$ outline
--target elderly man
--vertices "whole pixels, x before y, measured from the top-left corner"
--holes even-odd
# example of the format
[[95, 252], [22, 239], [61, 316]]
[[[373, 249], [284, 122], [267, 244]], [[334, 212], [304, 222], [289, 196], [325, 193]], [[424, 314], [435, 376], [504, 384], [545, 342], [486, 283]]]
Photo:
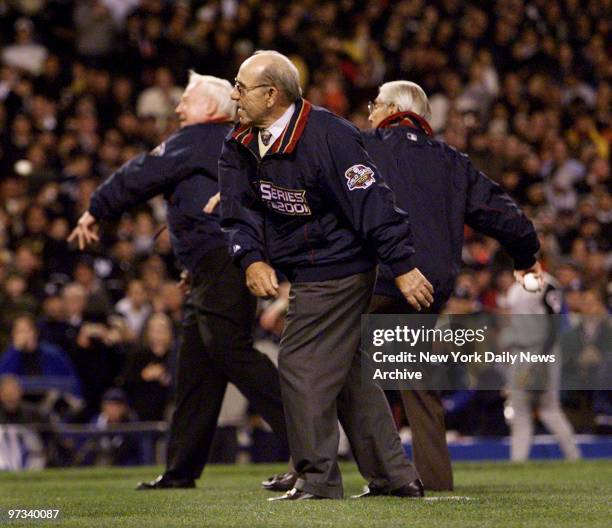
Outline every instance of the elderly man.
[[97, 220], [116, 218], [124, 211], [163, 192], [168, 202], [168, 221], [172, 244], [178, 259], [192, 277], [192, 289], [185, 306], [182, 342], [178, 358], [177, 405], [172, 420], [165, 473], [150, 483], [140, 483], [138, 490], [194, 487], [207, 461], [227, 383], [233, 382], [285, 443], [287, 439], [277, 370], [267, 357], [252, 348], [252, 338], [256, 301], [246, 288], [242, 271], [232, 264], [219, 224], [218, 215], [203, 215], [202, 208], [218, 190], [217, 163], [224, 137], [231, 129], [237, 107], [230, 97], [232, 88], [228, 81], [192, 72], [188, 85], [176, 109], [181, 125], [180, 130], [149, 153], [140, 155], [123, 166], [93, 193], [89, 209], [80, 219], [69, 240], [77, 240], [81, 249], [98, 238], [94, 229]]
[[238, 103], [239, 124], [225, 142], [219, 164], [222, 226], [227, 233], [233, 258], [245, 269], [248, 287], [259, 297], [278, 295], [277, 269], [292, 282], [286, 325], [280, 342], [279, 371], [291, 453], [297, 471], [302, 475], [290, 492], [273, 500], [298, 500], [343, 497], [343, 487], [337, 460], [339, 418], [349, 439], [360, 470], [371, 486], [367, 495], [423, 496], [421, 483], [415, 470], [406, 457], [382, 390], [372, 382], [361, 382], [360, 319], [369, 304], [375, 280], [376, 256], [393, 270], [396, 283], [415, 310], [428, 307], [433, 300], [431, 284], [414, 268], [409, 226], [404, 215], [394, 207], [392, 195], [366, 152], [357, 129], [339, 117], [302, 99], [297, 70], [287, 57], [273, 51], [259, 51], [243, 63], [238, 72], [232, 96]]
[[[381, 85], [377, 99], [370, 105], [370, 121], [375, 129], [364, 134], [366, 147], [395, 194], [398, 206], [408, 212], [413, 233], [415, 250], [414, 262], [431, 281], [435, 289], [434, 301], [427, 313], [438, 313], [452, 293], [455, 279], [462, 265], [463, 224], [498, 240], [514, 261], [517, 279], [521, 282], [527, 273], [534, 272], [541, 284], [541, 269], [534, 256], [539, 248], [538, 238], [532, 224], [500, 187], [475, 168], [467, 157], [443, 143], [432, 138], [432, 131], [426, 120], [431, 112], [427, 96], [419, 86], [409, 81], [395, 81]], [[437, 490], [450, 490], [453, 486], [451, 466], [445, 436], [444, 413], [438, 392], [433, 391], [402, 391], [402, 398], [413, 434], [414, 461], [426, 488]], [[380, 314], [416, 313], [403, 302], [402, 294], [393, 283], [392, 271], [382, 262], [370, 312]]]

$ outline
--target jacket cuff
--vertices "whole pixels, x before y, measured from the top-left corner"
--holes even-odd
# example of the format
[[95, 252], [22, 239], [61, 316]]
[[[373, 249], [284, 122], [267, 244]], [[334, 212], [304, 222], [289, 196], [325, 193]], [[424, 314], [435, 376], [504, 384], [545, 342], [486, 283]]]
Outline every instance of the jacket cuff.
[[247, 253], [243, 256], [239, 258], [239, 263], [244, 272], [252, 263], [260, 261], [265, 261], [264, 257], [260, 252], [255, 250]]
[[534, 255], [527, 256], [513, 257], [514, 263], [514, 270], [523, 270], [528, 269], [535, 265], [536, 259]]
[[393, 275], [393, 277], [397, 277], [410, 271], [415, 267], [411, 257], [400, 260], [386, 265], [388, 265]]
[[88, 212], [98, 221], [107, 219], [112, 217], [112, 215], [106, 214], [107, 212], [100, 201], [96, 200], [93, 195], [91, 200], [90, 198], [90, 203], [88, 208]]
[[97, 220], [101, 219], [103, 215], [102, 216], [101, 212], [94, 201], [91, 201], [88, 208], [88, 212]]
[[505, 246], [504, 248], [514, 261], [514, 268], [517, 270], [522, 270], [530, 268], [535, 264], [536, 260], [535, 256], [540, 249], [540, 245], [538, 237], [535, 231], [532, 231], [522, 238], [510, 245]]

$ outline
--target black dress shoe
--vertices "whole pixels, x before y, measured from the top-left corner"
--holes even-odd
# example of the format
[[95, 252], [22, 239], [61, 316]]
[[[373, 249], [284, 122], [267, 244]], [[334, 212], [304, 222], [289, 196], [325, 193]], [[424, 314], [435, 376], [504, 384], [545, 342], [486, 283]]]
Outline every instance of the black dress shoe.
[[373, 488], [369, 488], [361, 494], [353, 496], [352, 498], [364, 498], [386, 496], [390, 496], [408, 498], [421, 498], [425, 496], [423, 484], [420, 479], [418, 478], [406, 485], [390, 490]]
[[263, 480], [261, 484], [264, 489], [271, 491], [279, 492], [283, 492], [290, 491], [294, 486], [296, 482], [298, 477], [297, 473], [293, 472], [285, 472], [287, 473], [279, 474], [275, 475], [264, 481]]
[[162, 475], [152, 481], [148, 482], [140, 482], [135, 489], [141, 491], [145, 490], [168, 489], [188, 489], [195, 488], [195, 480], [184, 478], [180, 479], [168, 478]]
[[389, 495], [397, 497], [420, 498], [424, 497], [425, 493], [423, 484], [419, 478], [418, 478], [408, 484], [390, 491]]
[[268, 501], [282, 501], [305, 500], [318, 500], [327, 499], [327, 497], [323, 497], [316, 495], [294, 488], [289, 491], [283, 495], [277, 497], [269, 498]]

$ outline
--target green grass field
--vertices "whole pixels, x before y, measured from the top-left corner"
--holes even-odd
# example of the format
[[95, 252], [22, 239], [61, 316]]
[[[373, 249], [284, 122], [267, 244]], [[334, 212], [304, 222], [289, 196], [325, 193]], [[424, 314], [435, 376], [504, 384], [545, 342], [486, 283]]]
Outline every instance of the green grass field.
[[[283, 470], [283, 466], [252, 465], [248, 466], [210, 466], [196, 489], [155, 492], [135, 492], [134, 487], [138, 480], [153, 478], [160, 468], [51, 470], [16, 474], [0, 473], [0, 524], [11, 526], [30, 526], [43, 523], [71, 527], [117, 526], [122, 527], [235, 527], [244, 528], [267, 527], [366, 527], [370, 528], [467, 527], [612, 527], [612, 460], [563, 464], [559, 462], [535, 463], [527, 465], [512, 465], [505, 463], [475, 464], [455, 464], [456, 491], [452, 494], [430, 493], [426, 500], [379, 498], [366, 500], [314, 501], [291, 503], [271, 503], [265, 500], [272, 495], [259, 488], [259, 481], [273, 473]], [[8, 508], [53, 508], [62, 510], [60, 521], [6, 521]], [[346, 496], [359, 492], [364, 483], [353, 465], [347, 463], [343, 468]]]

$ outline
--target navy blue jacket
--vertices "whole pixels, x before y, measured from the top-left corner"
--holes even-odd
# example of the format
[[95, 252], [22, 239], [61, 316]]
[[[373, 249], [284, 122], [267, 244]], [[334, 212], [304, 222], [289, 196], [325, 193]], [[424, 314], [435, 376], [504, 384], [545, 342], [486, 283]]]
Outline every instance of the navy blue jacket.
[[302, 99], [297, 99], [294, 113], [284, 132], [270, 148], [263, 159], [259, 157], [257, 130], [249, 127], [237, 127], [226, 139], [219, 162], [219, 173], [221, 192], [221, 225], [228, 236], [231, 253], [244, 269], [255, 261], [266, 261], [279, 270], [291, 281], [308, 282], [334, 279], [373, 269], [378, 258], [389, 266], [395, 277], [413, 268], [409, 226], [406, 214], [395, 208], [392, 195], [366, 151], [359, 131], [347, 121]]
[[[407, 112], [392, 115], [375, 130], [364, 132], [365, 145], [395, 195], [398, 206], [407, 211], [410, 218], [415, 250], [414, 263], [434, 286], [436, 304], [445, 302], [452, 292], [455, 279], [462, 266], [462, 254], [464, 223], [483, 234], [496, 238], [513, 259], [516, 269], [526, 269], [535, 263], [535, 254], [539, 249], [539, 242], [533, 225], [502, 188], [473, 166], [468, 157], [444, 143], [430, 137], [428, 125], [416, 115]], [[391, 279], [389, 271], [381, 265], [375, 293], [397, 297], [401, 296]]]
[[[47, 388], [63, 388], [68, 392], [80, 398], [83, 397], [81, 383], [77, 373], [70, 359], [65, 352], [52, 344], [44, 341], [39, 341], [37, 349], [31, 353], [38, 354], [39, 358], [41, 373], [41, 377], [49, 377]], [[23, 362], [23, 355], [27, 352], [22, 352], [11, 345], [0, 358], [0, 375], [7, 374], [12, 374], [16, 376], [25, 376], [26, 374]], [[56, 378], [63, 378], [59, 380]]]
[[219, 223], [218, 213], [206, 214], [201, 211], [209, 198], [218, 192], [217, 164], [224, 138], [231, 129], [230, 123], [210, 123], [185, 126], [148, 154], [141, 154], [125, 164], [106, 180], [92, 195], [89, 211], [97, 219], [112, 219], [133, 206], [146, 201], [159, 194], [163, 194], [168, 203], [167, 218], [173, 249], [181, 265], [193, 273], [204, 255], [211, 250], [226, 245]]

